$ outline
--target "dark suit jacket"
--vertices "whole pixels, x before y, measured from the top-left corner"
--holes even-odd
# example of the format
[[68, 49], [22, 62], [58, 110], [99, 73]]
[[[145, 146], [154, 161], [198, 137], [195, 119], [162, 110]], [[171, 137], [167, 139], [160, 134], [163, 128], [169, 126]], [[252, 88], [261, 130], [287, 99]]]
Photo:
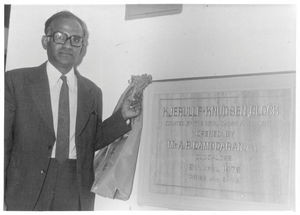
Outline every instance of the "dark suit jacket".
[[[8, 210], [33, 210], [36, 203], [46, 176], [52, 150], [55, 140], [52, 115], [49, 86], [46, 71], [46, 65], [45, 63], [38, 67], [20, 69], [6, 72], [5, 77], [5, 201]], [[100, 89], [93, 83], [76, 72], [78, 83], [78, 100], [75, 138], [75, 142], [77, 153], [77, 167], [78, 185], [80, 192], [81, 210], [93, 210], [95, 194], [89, 192], [94, 180], [93, 160], [95, 151], [107, 145], [117, 138], [130, 130], [130, 128], [123, 119], [119, 110], [106, 120], [102, 122], [102, 94]]]

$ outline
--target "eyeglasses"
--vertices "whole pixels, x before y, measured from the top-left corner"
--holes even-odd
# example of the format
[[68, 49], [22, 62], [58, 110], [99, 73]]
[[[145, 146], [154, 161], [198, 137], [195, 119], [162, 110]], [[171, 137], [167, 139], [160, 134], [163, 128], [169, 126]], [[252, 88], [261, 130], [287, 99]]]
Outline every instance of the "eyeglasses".
[[65, 33], [63, 33], [58, 31], [56, 32], [55, 32], [51, 35], [45, 35], [48, 37], [52, 37], [54, 42], [57, 44], [65, 44], [66, 41], [70, 39], [70, 42], [72, 46], [77, 47], [81, 47], [83, 43], [83, 38], [81, 36], [75, 35], [69, 36]]

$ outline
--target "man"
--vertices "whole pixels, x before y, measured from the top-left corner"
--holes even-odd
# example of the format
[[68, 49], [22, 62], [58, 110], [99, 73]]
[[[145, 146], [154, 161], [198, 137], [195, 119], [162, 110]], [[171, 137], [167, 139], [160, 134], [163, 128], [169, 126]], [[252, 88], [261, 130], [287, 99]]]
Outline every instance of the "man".
[[7, 210], [93, 210], [95, 196], [90, 191], [94, 178], [93, 162], [95, 151], [109, 144], [130, 130], [130, 119], [140, 114], [140, 106], [134, 108], [130, 107], [130, 101], [125, 100], [121, 108], [110, 117], [102, 122], [102, 97], [101, 90], [93, 83], [79, 74], [75, 67], [81, 62], [86, 50], [88, 33], [84, 22], [73, 14], [67, 11], [62, 11], [49, 18], [45, 24], [45, 34], [42, 38], [42, 44], [48, 55], [48, 61], [37, 67], [19, 69], [5, 73], [5, 182], [5, 206]]

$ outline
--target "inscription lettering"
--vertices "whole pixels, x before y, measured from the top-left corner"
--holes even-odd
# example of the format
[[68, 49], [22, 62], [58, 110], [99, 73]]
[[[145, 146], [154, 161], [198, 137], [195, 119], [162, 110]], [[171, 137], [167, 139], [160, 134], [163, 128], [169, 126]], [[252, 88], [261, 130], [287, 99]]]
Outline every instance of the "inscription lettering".
[[228, 142], [208, 141], [189, 141], [191, 140], [177, 142], [174, 140], [168, 140], [167, 144], [167, 148], [170, 149], [185, 150], [189, 150], [210, 151], [241, 151], [239, 152], [246, 151], [253, 151], [253, 152], [257, 151], [257, 147], [254, 145], [245, 145], [240, 142]]
[[202, 116], [209, 117], [243, 117], [266, 116], [278, 116], [280, 112], [279, 109], [279, 105], [269, 104], [265, 105], [246, 105], [238, 106], [240, 105], [232, 106], [228, 106], [224, 105], [220, 106], [181, 106], [167, 107], [163, 107], [162, 112], [162, 117], [198, 117]]

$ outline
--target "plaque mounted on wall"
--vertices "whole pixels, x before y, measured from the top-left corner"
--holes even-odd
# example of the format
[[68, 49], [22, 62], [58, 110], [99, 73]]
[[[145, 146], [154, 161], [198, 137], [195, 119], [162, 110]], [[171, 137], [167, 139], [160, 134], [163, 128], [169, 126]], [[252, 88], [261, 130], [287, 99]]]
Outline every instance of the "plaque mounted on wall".
[[291, 72], [280, 73], [204, 78], [155, 82], [146, 91], [144, 97], [144, 122], [141, 143], [139, 187], [138, 199], [140, 204], [172, 209], [197, 210], [259, 210], [270, 209], [274, 210], [293, 209], [294, 205], [295, 119], [295, 73]]

